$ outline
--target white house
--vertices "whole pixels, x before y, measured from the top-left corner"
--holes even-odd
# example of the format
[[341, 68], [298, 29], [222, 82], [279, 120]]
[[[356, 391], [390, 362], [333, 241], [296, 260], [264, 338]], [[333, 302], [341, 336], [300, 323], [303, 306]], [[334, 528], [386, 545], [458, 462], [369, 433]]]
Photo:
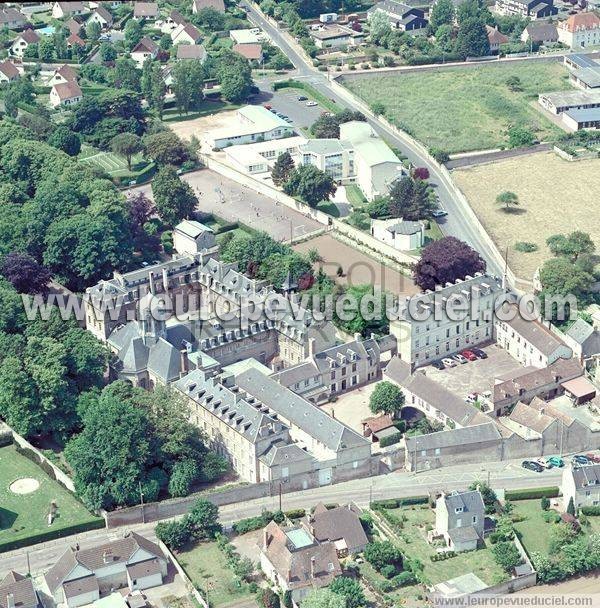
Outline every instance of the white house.
[[250, 29], [230, 30], [230, 38], [237, 44], [259, 44], [266, 41], [267, 38], [260, 28], [248, 28]]
[[77, 74], [73, 68], [69, 64], [64, 64], [64, 65], [56, 69], [47, 84], [50, 86], [54, 86], [56, 84], [77, 81]]
[[596, 14], [592, 12], [585, 12], [572, 15], [566, 20], [558, 23], [557, 28], [558, 40], [572, 49], [577, 49], [600, 44], [600, 17]]
[[0, 83], [9, 83], [19, 78], [20, 73], [16, 66], [12, 62], [8, 61], [3, 61], [5, 62], [0, 62]]
[[479, 489], [461, 492], [443, 493], [436, 501], [436, 524], [433, 536], [442, 536], [450, 549], [458, 552], [476, 549], [479, 543], [483, 540], [485, 517], [485, 506]]
[[362, 32], [356, 32], [350, 27], [334, 24], [330, 25], [325, 25], [315, 30], [309, 32], [314, 41], [315, 45], [320, 49], [334, 49], [352, 46], [357, 46], [363, 42], [366, 35]]
[[589, 465], [577, 466], [569, 465], [563, 470], [562, 477], [561, 489], [563, 497], [563, 504], [565, 511], [572, 497], [576, 509], [589, 506], [600, 506], [600, 464], [591, 464]]
[[55, 2], [52, 8], [52, 16], [56, 19], [61, 19], [65, 17], [70, 17], [87, 13], [88, 11], [83, 2], [71, 1], [65, 2]]
[[137, 64], [138, 68], [142, 68], [144, 63], [148, 57], [155, 59], [158, 53], [159, 49], [158, 45], [151, 39], [144, 36], [131, 52], [131, 57]]
[[192, 45], [197, 44], [201, 39], [201, 34], [195, 26], [189, 23], [183, 23], [176, 26], [171, 33], [171, 38], [174, 45], [182, 43]]
[[11, 54], [18, 57], [23, 57], [25, 51], [30, 44], [36, 44], [40, 42], [40, 37], [34, 30], [30, 29], [26, 29], [17, 36], [13, 43], [11, 47]]
[[399, 250], [408, 251], [417, 249], [423, 246], [425, 226], [423, 222], [419, 221], [405, 221], [395, 218], [385, 220], [371, 219], [371, 235], [375, 238]]
[[214, 232], [210, 227], [193, 220], [184, 220], [177, 225], [173, 232], [173, 240], [174, 248], [179, 254], [183, 255], [188, 254], [193, 255], [201, 251], [211, 249], [216, 246], [216, 242]]
[[87, 20], [87, 23], [97, 23], [102, 29], [106, 29], [111, 27], [113, 23], [113, 18], [110, 12], [103, 6], [99, 6], [99, 7], [95, 9]]
[[50, 94], [50, 103], [53, 107], [66, 106], [70, 106], [80, 102], [83, 98], [83, 94], [80, 87], [76, 81], [69, 81], [67, 82], [55, 84], [51, 89]]

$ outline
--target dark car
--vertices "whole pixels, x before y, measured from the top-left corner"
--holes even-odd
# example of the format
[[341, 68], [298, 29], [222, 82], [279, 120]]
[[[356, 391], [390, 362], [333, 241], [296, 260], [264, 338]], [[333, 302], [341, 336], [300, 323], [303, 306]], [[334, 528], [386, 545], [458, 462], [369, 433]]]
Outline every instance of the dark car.
[[484, 351], [478, 348], [470, 348], [471, 352], [476, 355], [479, 359], [487, 359], [488, 357], [487, 353]]
[[303, 95], [301, 96], [297, 97], [298, 101], [307, 101], [308, 99], [309, 98]]
[[572, 459], [572, 462], [577, 464], [584, 465], [590, 464], [590, 460], [585, 456], [581, 455], [574, 455]]
[[526, 469], [540, 473], [544, 471], [544, 467], [539, 464], [536, 462], [530, 460], [526, 460], [522, 462], [522, 467]]
[[445, 367], [444, 363], [440, 360], [436, 360], [431, 363], [431, 365], [435, 368], [439, 370], [441, 370], [445, 369]]

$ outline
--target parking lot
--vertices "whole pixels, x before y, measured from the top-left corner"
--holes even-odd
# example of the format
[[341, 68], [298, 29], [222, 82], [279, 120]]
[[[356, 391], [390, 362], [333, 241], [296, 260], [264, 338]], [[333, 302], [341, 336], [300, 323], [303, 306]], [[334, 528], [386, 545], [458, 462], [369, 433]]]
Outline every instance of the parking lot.
[[459, 364], [455, 367], [438, 370], [431, 366], [427, 367], [427, 375], [431, 378], [462, 399], [472, 392], [481, 394], [485, 391], [491, 391], [494, 385], [494, 378], [501, 375], [510, 373], [521, 368], [520, 364], [511, 357], [507, 352], [495, 345], [490, 345], [482, 348], [488, 355], [488, 359], [480, 359], [463, 364]]

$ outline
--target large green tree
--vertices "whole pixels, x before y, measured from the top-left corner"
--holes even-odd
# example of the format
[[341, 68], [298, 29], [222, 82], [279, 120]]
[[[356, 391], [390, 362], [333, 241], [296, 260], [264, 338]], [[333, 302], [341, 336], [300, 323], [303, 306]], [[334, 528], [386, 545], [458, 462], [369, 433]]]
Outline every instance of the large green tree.
[[271, 171], [271, 176], [275, 185], [280, 186], [284, 184], [289, 178], [295, 167], [295, 164], [290, 154], [287, 151], [280, 154], [275, 162]]
[[189, 111], [198, 109], [204, 97], [203, 93], [204, 83], [204, 69], [202, 64], [199, 60], [193, 59], [188, 59], [177, 62], [172, 69], [173, 82], [172, 87], [177, 107], [180, 114], [187, 114]]
[[436, 36], [439, 28], [444, 25], [452, 26], [454, 22], [455, 14], [454, 4], [453, 4], [452, 0], [437, 0], [432, 7], [430, 15], [430, 21], [431, 27]]
[[111, 140], [110, 145], [111, 151], [116, 154], [124, 157], [129, 171], [131, 171], [132, 156], [141, 151], [142, 147], [141, 138], [137, 135], [133, 133], [122, 133], [117, 135]]
[[334, 195], [336, 191], [336, 186], [331, 176], [311, 164], [306, 165], [302, 165], [293, 171], [284, 186], [284, 190], [287, 194], [300, 197], [311, 207], [316, 207], [319, 202], [328, 200], [330, 196]]
[[409, 176], [405, 176], [400, 179], [395, 181], [390, 189], [389, 198], [389, 210], [392, 215], [407, 220], [418, 220], [431, 219], [433, 211], [438, 207], [435, 202], [430, 198], [427, 183], [418, 179], [416, 180]]
[[152, 190], [156, 208], [159, 215], [166, 223], [173, 226], [182, 220], [191, 216], [195, 209], [198, 202], [190, 185], [180, 179], [175, 169], [171, 166], [160, 167], [152, 183]]
[[460, 23], [456, 42], [456, 50], [463, 58], [470, 57], [479, 57], [489, 55], [490, 49], [485, 23], [481, 17], [469, 17]]
[[393, 418], [399, 412], [405, 401], [405, 396], [401, 389], [396, 385], [388, 381], [383, 381], [378, 383], [370, 397], [369, 404], [370, 409], [374, 414], [383, 413], [391, 415]]

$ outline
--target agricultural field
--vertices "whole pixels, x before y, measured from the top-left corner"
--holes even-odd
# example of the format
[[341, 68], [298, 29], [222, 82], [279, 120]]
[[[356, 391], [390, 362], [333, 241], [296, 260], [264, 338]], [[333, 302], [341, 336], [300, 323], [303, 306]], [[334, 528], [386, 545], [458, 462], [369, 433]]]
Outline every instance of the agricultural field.
[[[14, 446], [0, 447], [0, 551], [3, 544], [28, 538], [37, 535], [98, 521], [73, 495], [57, 482], [49, 477], [38, 465], [16, 451]], [[57, 515], [52, 526], [48, 526], [47, 518], [52, 500], [57, 506]]]
[[[543, 92], [570, 89], [566, 68], [557, 62], [516, 62], [508, 64], [468, 66], [408, 73], [391, 73], [343, 77], [343, 84], [369, 104], [382, 103], [385, 109], [385, 117], [398, 126], [409, 131], [416, 138], [428, 146], [438, 148], [450, 153], [497, 148], [508, 144], [507, 129], [511, 126], [523, 126], [532, 130], [541, 141], [563, 132], [534, 108], [538, 94]], [[506, 83], [507, 79], [516, 76], [520, 79], [522, 91], [512, 91]]]
[[[589, 219], [597, 216], [597, 193], [600, 188], [600, 160], [596, 159], [568, 162], [551, 153], [537, 153], [473, 167], [453, 170], [452, 175], [455, 182], [466, 196], [471, 206], [501, 252], [508, 250], [508, 265], [519, 277], [530, 280], [536, 270], [551, 254], [546, 245], [546, 239], [553, 234], [582, 230], [588, 231], [600, 249], [600, 224]], [[496, 195], [504, 191], [512, 191], [518, 196], [520, 204], [514, 212], [508, 213], [495, 203]], [[532, 242], [539, 248], [535, 252], [526, 253], [515, 250], [515, 243], [523, 241]]]

